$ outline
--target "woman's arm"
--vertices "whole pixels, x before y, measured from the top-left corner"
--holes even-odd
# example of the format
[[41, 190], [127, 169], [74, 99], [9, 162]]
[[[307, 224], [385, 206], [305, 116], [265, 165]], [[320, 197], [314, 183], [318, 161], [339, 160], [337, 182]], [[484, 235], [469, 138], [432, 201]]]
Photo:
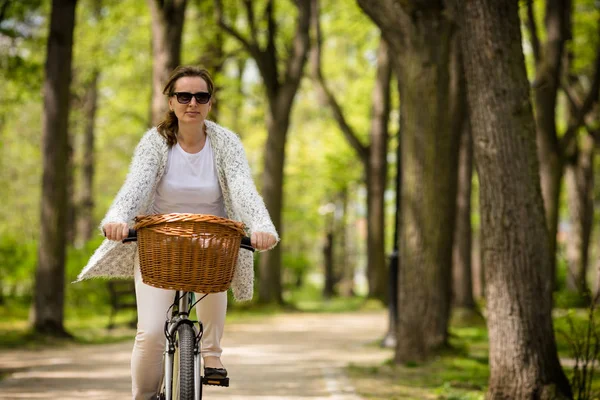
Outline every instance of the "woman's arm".
[[240, 216], [242, 220], [248, 227], [251, 233], [257, 233], [262, 232], [270, 234], [275, 238], [275, 242], [267, 248], [273, 248], [279, 240], [278, 234], [262, 198], [258, 192], [254, 183], [244, 149], [240, 140], [235, 134], [232, 134], [229, 156], [225, 163], [228, 184], [234, 208], [240, 212]]
[[106, 215], [100, 224], [100, 230], [106, 224], [111, 222], [126, 223], [130, 224], [134, 218], [139, 213], [144, 202], [148, 200], [155, 185], [158, 170], [161, 163], [161, 153], [155, 141], [161, 139], [154, 129], [145, 134], [136, 147], [126, 180], [116, 196]]

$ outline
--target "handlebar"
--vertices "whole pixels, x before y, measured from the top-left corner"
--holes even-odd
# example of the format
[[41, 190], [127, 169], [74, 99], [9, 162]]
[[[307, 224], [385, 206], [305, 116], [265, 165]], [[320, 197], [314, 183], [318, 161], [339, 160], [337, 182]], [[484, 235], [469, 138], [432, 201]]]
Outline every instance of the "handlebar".
[[[254, 253], [255, 249], [251, 244], [251, 238], [246, 236], [244, 236], [243, 238], [242, 236], [240, 247], [250, 251]], [[137, 231], [134, 229], [130, 228], [128, 234], [127, 238], [123, 239], [122, 243], [135, 242], [137, 241]]]

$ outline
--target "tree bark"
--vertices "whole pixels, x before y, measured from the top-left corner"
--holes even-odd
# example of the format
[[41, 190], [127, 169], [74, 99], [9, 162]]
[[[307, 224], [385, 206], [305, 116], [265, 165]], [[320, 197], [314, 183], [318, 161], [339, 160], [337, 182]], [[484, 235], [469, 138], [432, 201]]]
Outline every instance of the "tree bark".
[[31, 316], [34, 330], [39, 333], [58, 335], [67, 335], [63, 326], [64, 310], [64, 283], [67, 211], [68, 145], [69, 87], [71, 79], [71, 67], [76, 0], [53, 0], [45, 69], [44, 98], [42, 199], [40, 225], [41, 229], [38, 253], [38, 264], [36, 268], [34, 302]]
[[475, 147], [474, 151], [480, 182], [481, 223], [483, 262], [485, 266], [488, 327], [490, 342], [490, 377], [487, 399], [556, 399], [571, 398], [571, 389], [558, 360], [551, 315], [551, 258], [539, 176], [539, 164], [536, 157], [535, 128], [523, 55], [517, 0], [482, 0], [477, 2], [461, 3], [459, 13], [465, 68]]
[[[270, 213], [271, 218], [281, 237], [283, 233], [281, 220], [283, 203], [283, 168], [285, 161], [285, 146], [289, 124], [289, 117], [291, 110], [291, 105], [278, 113], [276, 104], [272, 104], [268, 111], [267, 127], [268, 135], [264, 153], [265, 166], [264, 167], [262, 192], [265, 204]], [[262, 253], [259, 262], [259, 300], [264, 303], [282, 303], [281, 258], [281, 246], [277, 246], [268, 252]]]
[[385, 219], [384, 196], [387, 183], [387, 156], [389, 135], [388, 134], [388, 124], [390, 112], [390, 97], [391, 63], [388, 47], [384, 40], [380, 40], [377, 56], [377, 72], [375, 84], [372, 94], [372, 106], [370, 134], [370, 144], [368, 148], [368, 157], [366, 165], [367, 201], [367, 223], [368, 227], [367, 246], [368, 269], [367, 274], [369, 285], [369, 297], [376, 298], [386, 302], [389, 296], [388, 289], [388, 275], [385, 251]]
[[[323, 297], [326, 299], [331, 299], [334, 295], [334, 284], [335, 280], [334, 273], [334, 236], [333, 227], [331, 226], [326, 230], [325, 240], [325, 244], [323, 248], [324, 273], [325, 281], [323, 292]], [[333, 216], [330, 217], [333, 219]]]
[[579, 150], [572, 163], [567, 164], [565, 176], [571, 228], [567, 242], [567, 259], [568, 263], [567, 284], [567, 289], [584, 295], [589, 290], [586, 279], [589, 261], [589, 249], [594, 211], [593, 195], [594, 173], [594, 139], [588, 135], [583, 135], [581, 139]]
[[155, 126], [163, 119], [168, 108], [167, 103], [162, 92], [165, 85], [172, 70], [180, 64], [180, 58], [183, 27], [187, 0], [173, 0], [169, 1], [157, 0], [147, 0], [152, 16], [152, 38], [153, 60], [152, 78], [153, 86], [151, 111], [152, 125]]
[[460, 146], [459, 161], [457, 204], [457, 209], [454, 246], [453, 251], [453, 305], [456, 307], [475, 310], [476, 306], [473, 295], [472, 252], [471, 201], [471, 187], [473, 164], [473, 145], [471, 135], [470, 124], [467, 118], [464, 123]]
[[348, 212], [349, 212], [348, 197], [349, 187], [344, 187], [340, 194], [340, 198], [342, 211], [342, 215], [340, 223], [340, 232], [339, 259], [340, 268], [339, 275], [338, 292], [341, 296], [348, 297], [354, 296], [354, 272], [355, 274], [354, 262], [355, 258], [353, 252], [354, 247], [352, 239], [355, 227], [348, 224], [349, 217]]
[[83, 147], [81, 186], [79, 198], [78, 216], [77, 223], [77, 243], [80, 247], [91, 238], [95, 228], [93, 216], [94, 202], [94, 194], [93, 187], [95, 168], [95, 152], [94, 148], [96, 115], [98, 99], [98, 90], [99, 70], [93, 70], [86, 95], [84, 107], [85, 121], [85, 125]]
[[426, 359], [436, 348], [447, 343], [447, 329], [450, 309], [452, 246], [456, 207], [457, 162], [459, 137], [458, 132], [453, 126], [449, 104], [455, 104], [450, 94], [450, 60], [452, 29], [443, 5], [437, 2], [387, 0], [383, 1], [359, 0], [359, 4], [381, 29], [384, 38], [390, 47], [401, 98], [402, 154], [402, 188], [401, 209], [402, 221], [399, 242], [400, 256], [397, 347], [395, 359], [399, 363]]
[[466, 95], [465, 77], [462, 59], [462, 52], [460, 48], [459, 33], [453, 39], [452, 45], [451, 66], [452, 70], [451, 81], [452, 98], [454, 102], [452, 111], [453, 119], [453, 127], [457, 130], [460, 137], [458, 171], [457, 196], [456, 206], [457, 208], [454, 235], [452, 275], [453, 291], [453, 306], [474, 311], [476, 306], [473, 296], [473, 286], [471, 254], [472, 250], [471, 205], [471, 186], [473, 166], [473, 150]]
[[[212, 98], [211, 119], [216, 122], [219, 122], [221, 113], [220, 97], [218, 94], [221, 88], [219, 84], [221, 75], [227, 56], [224, 51], [225, 37], [224, 32], [217, 26], [214, 17], [214, 6], [213, 2], [209, 0], [200, 2], [201, 5], [205, 6], [204, 13], [201, 12], [199, 24], [200, 28], [199, 35], [206, 39], [199, 50], [198, 65], [202, 66], [208, 70], [215, 81], [215, 91], [217, 95]], [[236, 128], [232, 131], [238, 132]], [[230, 99], [226, 100], [229, 104]]]

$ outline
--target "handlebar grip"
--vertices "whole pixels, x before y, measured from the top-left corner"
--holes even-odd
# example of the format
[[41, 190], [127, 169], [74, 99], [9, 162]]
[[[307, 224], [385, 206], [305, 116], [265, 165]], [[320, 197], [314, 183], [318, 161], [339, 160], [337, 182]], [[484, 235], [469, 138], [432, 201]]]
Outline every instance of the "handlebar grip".
[[244, 236], [246, 237], [242, 237], [241, 244], [241, 248], [248, 250], [252, 252], [255, 252], [255, 248], [253, 246], [252, 248], [251, 239], [252, 238]]
[[123, 239], [122, 243], [135, 242], [137, 241], [137, 231], [134, 229], [130, 228], [128, 234], [127, 238]]

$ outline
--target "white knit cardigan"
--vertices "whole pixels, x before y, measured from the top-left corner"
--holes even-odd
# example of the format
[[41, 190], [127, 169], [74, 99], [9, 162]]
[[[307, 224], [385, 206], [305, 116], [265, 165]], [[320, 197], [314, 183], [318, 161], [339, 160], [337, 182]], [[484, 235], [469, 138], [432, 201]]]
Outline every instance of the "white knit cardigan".
[[[228, 218], [245, 223], [249, 235], [253, 232], [267, 232], [279, 238], [262, 198], [256, 190], [242, 143], [236, 134], [211, 121], [205, 121], [207, 134], [210, 138], [220, 185]], [[164, 137], [159, 134], [156, 128], [152, 128], [143, 137], [136, 148], [126, 180], [101, 223], [100, 227], [109, 222], [124, 222], [133, 227], [135, 216], [149, 213], [158, 184], [164, 173], [168, 157], [168, 146]], [[137, 244], [123, 244], [117, 241], [105, 240], [92, 256], [79, 275], [77, 281], [96, 277], [113, 278], [132, 278]], [[234, 298], [240, 302], [252, 299], [254, 274], [252, 253], [246, 250], [240, 249], [232, 283]]]

